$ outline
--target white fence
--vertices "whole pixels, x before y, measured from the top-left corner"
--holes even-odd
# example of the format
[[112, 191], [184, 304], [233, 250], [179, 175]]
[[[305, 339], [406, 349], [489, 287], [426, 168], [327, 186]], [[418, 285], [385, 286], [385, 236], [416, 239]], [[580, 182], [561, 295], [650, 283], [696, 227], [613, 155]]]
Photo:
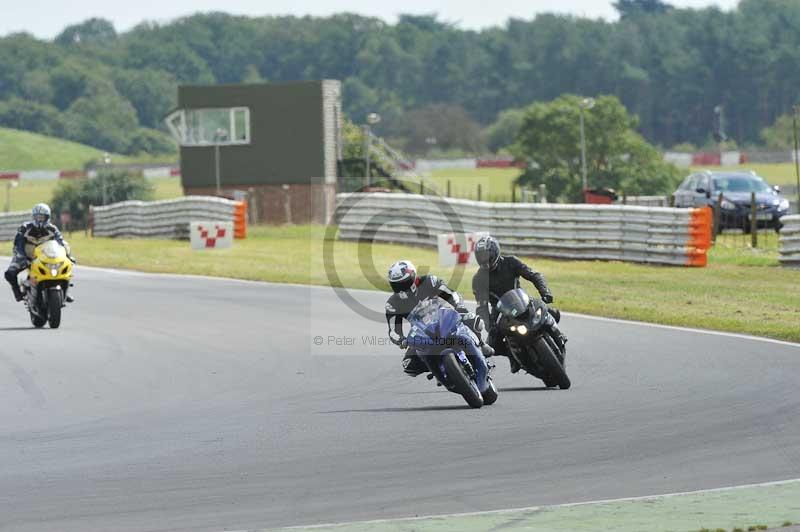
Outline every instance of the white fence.
[[107, 237], [144, 237], [178, 239], [188, 239], [190, 221], [235, 221], [237, 202], [223, 198], [200, 196], [188, 196], [176, 199], [150, 202], [129, 201], [91, 208], [93, 235]]
[[615, 204], [621, 204], [635, 206], [662, 207], [669, 207], [669, 196], [627, 196], [616, 201]]
[[682, 209], [609, 205], [581, 205], [494, 203], [407, 194], [375, 193], [338, 194], [336, 217], [340, 238], [350, 240], [373, 240], [436, 247], [438, 234], [488, 231], [499, 239], [505, 251], [524, 255], [571, 259], [596, 259], [679, 265], [705, 266], [706, 252], [710, 244], [711, 218], [710, 209]]
[[787, 266], [800, 267], [800, 215], [794, 215], [790, 216], [784, 216], [781, 220], [783, 226], [780, 231], [780, 260], [783, 266]]
[[0, 213], [0, 241], [13, 240], [17, 231], [22, 224], [31, 219], [31, 211], [17, 211], [19, 212]]

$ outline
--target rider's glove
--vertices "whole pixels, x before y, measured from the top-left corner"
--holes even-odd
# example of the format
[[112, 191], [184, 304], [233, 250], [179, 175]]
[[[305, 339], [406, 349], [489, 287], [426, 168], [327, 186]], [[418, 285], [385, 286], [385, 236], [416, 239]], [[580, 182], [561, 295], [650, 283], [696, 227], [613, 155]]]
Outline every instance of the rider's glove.
[[393, 331], [391, 331], [389, 336], [390, 341], [395, 345], [404, 349], [405, 349], [404, 344], [407, 346], [407, 342], [406, 339]]
[[549, 304], [553, 303], [554, 299], [552, 295], [553, 294], [547, 293], [543, 295], [542, 296], [542, 301], [547, 304]]

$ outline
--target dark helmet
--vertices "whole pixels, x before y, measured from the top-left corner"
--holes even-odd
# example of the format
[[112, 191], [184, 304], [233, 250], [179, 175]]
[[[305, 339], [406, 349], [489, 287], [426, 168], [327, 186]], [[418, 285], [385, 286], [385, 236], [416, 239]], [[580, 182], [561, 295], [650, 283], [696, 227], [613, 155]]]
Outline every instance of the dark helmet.
[[479, 239], [475, 246], [475, 250], [474, 251], [477, 262], [482, 269], [494, 270], [499, 262], [500, 256], [500, 247], [498, 242], [493, 236], [484, 236]]
[[41, 228], [46, 226], [49, 222], [51, 215], [51, 209], [47, 204], [43, 203], [39, 203], [33, 207], [32, 212], [32, 218], [34, 225]]
[[404, 292], [414, 288], [417, 276], [415, 266], [409, 260], [402, 260], [395, 263], [389, 268], [387, 277], [392, 289], [395, 293]]

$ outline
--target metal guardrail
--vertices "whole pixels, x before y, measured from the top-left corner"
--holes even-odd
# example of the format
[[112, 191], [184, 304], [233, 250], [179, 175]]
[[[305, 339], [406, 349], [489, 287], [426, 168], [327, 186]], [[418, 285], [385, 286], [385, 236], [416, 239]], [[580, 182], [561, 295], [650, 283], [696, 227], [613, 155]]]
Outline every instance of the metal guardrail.
[[4, 213], [0, 214], [0, 241], [13, 240], [17, 231], [22, 224], [31, 219], [31, 211], [18, 211], [14, 212]]
[[800, 215], [792, 215], [790, 216], [784, 216], [781, 220], [783, 226], [780, 231], [780, 261], [783, 266], [800, 267]]
[[337, 194], [336, 221], [341, 239], [391, 242], [436, 247], [438, 234], [488, 231], [499, 239], [506, 250], [516, 254], [568, 259], [595, 259], [692, 266], [705, 266], [711, 234], [711, 213], [709, 209], [685, 209], [608, 205], [581, 205], [492, 203], [408, 194], [374, 193]]
[[90, 213], [93, 236], [110, 237], [137, 237], [179, 239], [188, 239], [190, 221], [229, 221], [240, 223], [242, 203], [222, 198], [201, 196], [187, 196], [182, 198], [150, 202], [134, 201], [127, 201], [104, 206], [91, 207]]
[[620, 205], [659, 207], [669, 207], [669, 197], [665, 195], [659, 196], [625, 196], [616, 201], [615, 204]]

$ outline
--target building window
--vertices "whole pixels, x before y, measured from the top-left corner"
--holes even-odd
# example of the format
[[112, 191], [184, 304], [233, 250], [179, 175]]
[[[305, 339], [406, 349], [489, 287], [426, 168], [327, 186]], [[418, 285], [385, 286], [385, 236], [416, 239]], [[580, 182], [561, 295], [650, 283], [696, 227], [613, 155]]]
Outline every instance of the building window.
[[182, 109], [171, 113], [165, 120], [168, 127], [175, 138], [184, 146], [233, 145], [243, 145], [250, 144], [251, 139], [250, 124], [250, 109], [245, 107], [226, 108]]

